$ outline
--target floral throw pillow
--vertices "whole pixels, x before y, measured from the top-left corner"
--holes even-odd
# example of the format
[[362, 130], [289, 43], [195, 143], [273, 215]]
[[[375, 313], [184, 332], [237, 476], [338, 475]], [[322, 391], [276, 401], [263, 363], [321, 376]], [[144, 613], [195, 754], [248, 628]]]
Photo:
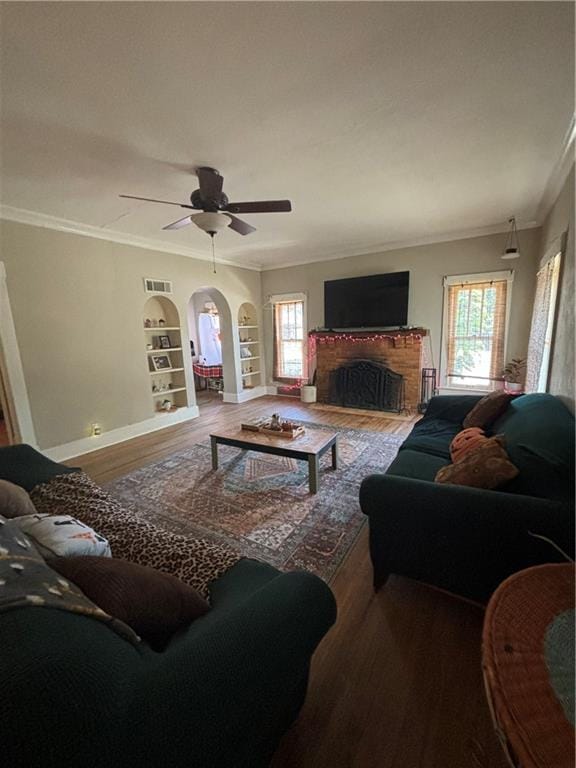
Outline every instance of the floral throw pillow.
[[449, 484], [462, 485], [485, 489], [496, 489], [511, 480], [519, 474], [519, 470], [509, 459], [503, 445], [503, 439], [501, 435], [484, 441], [474, 450], [457, 463], [448, 465], [439, 470], [435, 478], [435, 482]]

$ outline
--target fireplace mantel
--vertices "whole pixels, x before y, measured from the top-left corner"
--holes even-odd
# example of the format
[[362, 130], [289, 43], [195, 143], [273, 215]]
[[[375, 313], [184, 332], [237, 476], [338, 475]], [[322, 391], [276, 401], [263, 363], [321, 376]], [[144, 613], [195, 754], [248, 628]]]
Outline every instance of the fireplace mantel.
[[315, 358], [316, 364], [316, 382], [319, 402], [328, 403], [330, 398], [330, 373], [342, 365], [355, 360], [371, 360], [384, 365], [404, 378], [405, 406], [410, 411], [416, 411], [420, 398], [423, 339], [429, 332], [422, 328], [408, 328], [410, 329], [361, 331], [314, 331], [309, 334], [310, 357]]

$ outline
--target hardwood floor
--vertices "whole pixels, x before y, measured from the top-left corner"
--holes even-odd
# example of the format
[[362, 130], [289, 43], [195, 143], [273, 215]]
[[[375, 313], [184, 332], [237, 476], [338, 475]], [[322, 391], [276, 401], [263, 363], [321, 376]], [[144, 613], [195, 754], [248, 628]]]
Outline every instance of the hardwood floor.
[[[400, 577], [393, 577], [376, 596], [372, 591], [366, 526], [331, 584], [338, 603], [338, 621], [321, 644], [314, 657], [307, 700], [297, 721], [285, 736], [270, 768], [506, 768], [506, 762], [496, 738], [485, 697], [480, 666], [480, 646], [483, 612], [480, 608]], [[233, 426], [243, 420], [277, 411], [286, 417], [340, 426], [407, 434], [414, 423], [384, 417], [315, 410], [291, 398], [263, 398], [240, 405], [232, 405], [211, 401], [201, 406], [201, 418], [85, 455], [69, 462], [86, 470], [98, 483], [107, 481], [205, 438], [212, 430]]]

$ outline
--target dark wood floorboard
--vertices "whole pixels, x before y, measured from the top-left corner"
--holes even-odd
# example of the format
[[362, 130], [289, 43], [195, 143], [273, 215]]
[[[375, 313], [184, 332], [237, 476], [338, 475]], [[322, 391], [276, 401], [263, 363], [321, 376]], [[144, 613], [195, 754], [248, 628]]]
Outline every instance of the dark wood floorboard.
[[[271, 768], [507, 768], [492, 725], [482, 683], [480, 649], [483, 612], [480, 608], [400, 577], [393, 577], [377, 595], [372, 592], [366, 526], [331, 584], [338, 603], [338, 621], [320, 645], [314, 657], [307, 700], [296, 723], [284, 737]], [[69, 464], [83, 467], [97, 482], [105, 482], [204, 439], [214, 429], [230, 428], [244, 420], [277, 411], [286, 417], [322, 423], [336, 427], [351, 427], [407, 435], [414, 422], [394, 420], [381, 415], [359, 415], [313, 409], [292, 398], [262, 398], [240, 405], [224, 404], [213, 398], [200, 405], [200, 418], [73, 459]]]

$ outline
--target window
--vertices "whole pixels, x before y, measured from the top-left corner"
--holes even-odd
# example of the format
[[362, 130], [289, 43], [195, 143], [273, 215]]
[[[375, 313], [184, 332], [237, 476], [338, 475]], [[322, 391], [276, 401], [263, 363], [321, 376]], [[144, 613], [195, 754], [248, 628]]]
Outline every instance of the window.
[[548, 379], [551, 349], [553, 338], [561, 259], [561, 251], [546, 261], [537, 274], [537, 282], [531, 326], [529, 342], [527, 363], [526, 392], [546, 392], [548, 387]]
[[305, 344], [305, 297], [301, 294], [296, 295], [272, 297], [274, 309], [274, 329], [275, 349], [274, 374], [276, 379], [304, 379], [307, 375], [306, 367]]
[[504, 366], [507, 319], [513, 272], [500, 272], [484, 274], [454, 276], [445, 278], [444, 338], [445, 356], [443, 379], [446, 387], [459, 388], [492, 389], [494, 380], [499, 379]]

